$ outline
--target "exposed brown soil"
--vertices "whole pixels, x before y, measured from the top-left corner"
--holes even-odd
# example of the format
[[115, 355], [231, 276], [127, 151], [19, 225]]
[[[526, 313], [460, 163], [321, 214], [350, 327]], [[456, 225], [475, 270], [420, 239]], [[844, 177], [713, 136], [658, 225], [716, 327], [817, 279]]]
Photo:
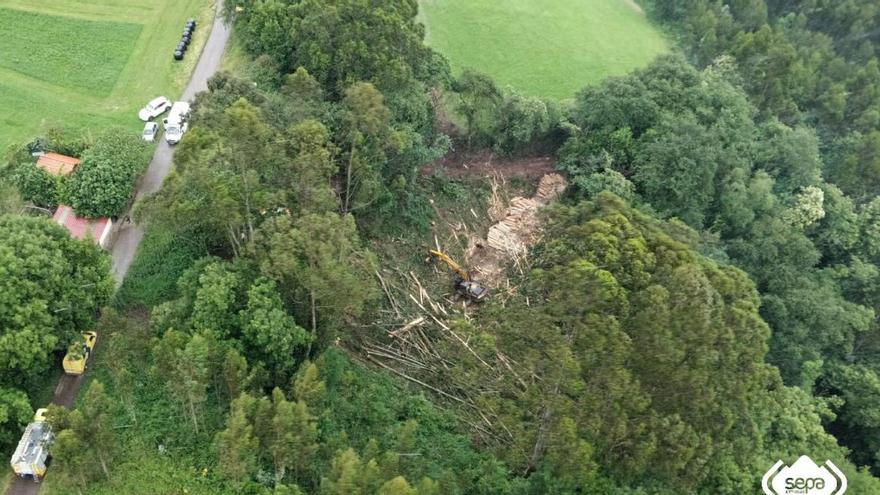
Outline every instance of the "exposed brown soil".
[[554, 172], [554, 157], [549, 156], [524, 157], [508, 159], [499, 157], [490, 151], [486, 150], [470, 154], [450, 153], [438, 160], [422, 168], [421, 175], [427, 176], [439, 171], [452, 178], [468, 176], [493, 176], [499, 173], [508, 178], [517, 177], [537, 180], [546, 174]]

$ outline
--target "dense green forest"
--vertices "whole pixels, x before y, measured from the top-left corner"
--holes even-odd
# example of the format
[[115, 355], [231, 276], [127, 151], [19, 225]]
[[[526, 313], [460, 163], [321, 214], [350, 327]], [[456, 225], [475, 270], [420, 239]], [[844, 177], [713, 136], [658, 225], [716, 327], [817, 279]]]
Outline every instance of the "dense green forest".
[[[62, 183], [31, 166], [26, 148], [12, 150], [2, 171], [0, 233], [0, 445], [11, 446], [37, 404], [29, 395], [73, 336], [94, 324], [106, 342], [76, 408], [49, 410], [56, 436], [49, 484], [50, 493], [447, 494], [757, 494], [762, 474], [778, 459], [831, 459], [847, 473], [851, 493], [880, 493], [880, 65], [880, 9], [874, 1], [673, 0], [652, 2], [645, 10], [679, 42], [678, 51], [624, 77], [610, 78], [562, 102], [526, 97], [474, 69], [453, 75], [445, 59], [425, 45], [416, 0], [242, 0], [225, 5], [246, 60], [232, 71], [219, 73], [193, 103], [191, 129], [175, 151], [175, 166], [160, 192], [137, 203], [134, 216], [148, 231], [129, 276], [114, 297], [108, 257], [44, 220], [21, 215], [23, 200], [44, 208], [69, 200], [97, 215], [121, 212], [147, 156], [116, 130], [94, 139], [55, 129], [38, 146], [83, 157], [83, 167]], [[550, 150], [571, 184], [561, 202], [542, 211], [543, 235], [524, 265], [508, 271], [512, 289], [472, 307], [453, 306], [429, 333], [432, 360], [391, 368], [362, 351], [374, 342], [389, 343], [388, 328], [406, 324], [381, 273], [425, 270], [420, 254], [444, 206], [485, 199], [487, 185], [421, 173], [423, 166], [449, 154], [487, 150], [505, 157]], [[114, 185], [106, 198], [91, 192], [97, 183]]]

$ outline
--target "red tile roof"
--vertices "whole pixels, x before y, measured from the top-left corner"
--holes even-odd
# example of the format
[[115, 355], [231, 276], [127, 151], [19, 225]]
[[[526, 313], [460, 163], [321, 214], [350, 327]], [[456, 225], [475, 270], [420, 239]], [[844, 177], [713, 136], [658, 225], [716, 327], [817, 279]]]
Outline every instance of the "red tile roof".
[[112, 222], [109, 218], [104, 217], [96, 219], [90, 219], [77, 216], [70, 206], [63, 205], [59, 205], [53, 217], [54, 221], [67, 229], [74, 238], [81, 239], [85, 239], [89, 237], [97, 244], [102, 247], [106, 247]]
[[40, 156], [36, 164], [51, 174], [60, 176], [69, 175], [80, 162], [79, 159], [51, 152]]

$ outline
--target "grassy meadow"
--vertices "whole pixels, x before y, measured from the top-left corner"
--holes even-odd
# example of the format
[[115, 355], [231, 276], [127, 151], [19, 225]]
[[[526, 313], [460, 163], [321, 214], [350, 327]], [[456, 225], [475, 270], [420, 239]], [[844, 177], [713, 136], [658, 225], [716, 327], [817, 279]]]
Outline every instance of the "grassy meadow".
[[668, 51], [669, 44], [662, 33], [652, 25], [634, 0], [420, 0], [420, 18], [426, 26], [428, 44], [447, 56], [456, 74], [466, 67], [474, 68], [493, 76], [500, 86], [511, 86], [529, 95], [559, 98], [567, 98], [586, 85], [597, 82], [610, 75], [620, 75], [645, 65], [656, 56]]
[[[146, 101], [160, 94], [173, 98], [179, 96], [206, 40], [213, 15], [213, 0], [152, 0], [148, 2], [132, 0], [0, 0], [0, 96], [0, 150], [11, 144], [28, 140], [49, 125], [60, 125], [95, 134], [110, 126], [119, 125], [138, 129], [142, 126], [135, 113]], [[189, 17], [198, 18], [199, 26], [185, 61], [174, 63], [171, 54]]]

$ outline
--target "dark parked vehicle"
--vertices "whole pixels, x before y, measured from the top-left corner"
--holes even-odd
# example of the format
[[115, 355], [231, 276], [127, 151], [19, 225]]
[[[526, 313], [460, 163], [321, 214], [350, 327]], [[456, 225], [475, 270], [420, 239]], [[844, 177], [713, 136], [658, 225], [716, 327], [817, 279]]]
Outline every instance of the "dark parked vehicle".
[[189, 19], [186, 23], [182, 33], [181, 39], [174, 52], [174, 60], [182, 60], [192, 39], [192, 35], [195, 29], [196, 25], [195, 19]]

